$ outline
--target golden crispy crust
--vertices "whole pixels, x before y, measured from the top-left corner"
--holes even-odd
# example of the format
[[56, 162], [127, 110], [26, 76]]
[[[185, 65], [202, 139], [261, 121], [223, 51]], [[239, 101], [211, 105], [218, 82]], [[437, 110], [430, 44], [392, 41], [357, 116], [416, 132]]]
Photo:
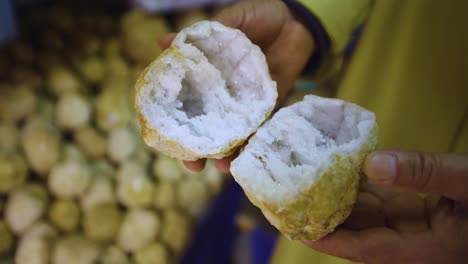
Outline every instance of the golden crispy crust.
[[357, 152], [347, 156], [335, 156], [333, 161], [329, 167], [312, 186], [305, 190], [293, 200], [278, 204], [269, 203], [264, 201], [257, 200], [254, 194], [245, 192], [251, 202], [260, 208], [267, 219], [288, 238], [294, 240], [317, 240], [331, 232], [348, 217], [356, 200], [359, 187], [360, 177], [360, 167], [367, 154], [375, 149], [377, 141], [377, 125], [375, 125], [371, 131], [364, 145]]

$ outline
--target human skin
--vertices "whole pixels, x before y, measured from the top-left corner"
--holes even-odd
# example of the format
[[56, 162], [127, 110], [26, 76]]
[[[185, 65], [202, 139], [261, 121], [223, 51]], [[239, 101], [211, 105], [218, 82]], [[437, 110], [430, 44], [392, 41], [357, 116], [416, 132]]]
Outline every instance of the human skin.
[[[468, 241], [468, 156], [451, 154], [389, 151], [379, 151], [373, 153], [366, 159], [363, 168], [368, 180], [363, 186], [357, 202], [349, 218], [333, 233], [317, 241], [303, 241], [306, 245], [324, 253], [356, 261], [371, 263], [466, 263], [468, 252], [466, 245]], [[224, 24], [242, 30], [253, 42], [261, 47], [265, 54], [274, 80], [278, 82], [278, 88], [280, 99], [284, 97], [314, 51], [314, 42], [313, 37], [300, 21], [289, 10], [280, 0], [255, 0], [241, 2], [224, 10], [214, 18]], [[229, 172], [230, 162], [236, 157], [236, 153], [231, 157], [213, 161], [221, 172]], [[203, 169], [206, 159], [193, 162], [184, 162], [189, 169], [199, 171]], [[166, 49], [174, 38], [174, 33], [163, 39], [161, 45]], [[424, 197], [417, 193], [430, 193]]]
[[[255, 0], [251, 1], [242, 1], [223, 10], [212, 19], [218, 21], [227, 26], [238, 29], [245, 33], [250, 40], [261, 48], [266, 57], [270, 72], [273, 80], [277, 81], [278, 91], [278, 99], [282, 100], [293, 86], [294, 82], [301, 73], [314, 51], [315, 46], [313, 37], [309, 30], [300, 22], [283, 2], [279, 0]], [[236, 154], [223, 159], [214, 160], [215, 166], [222, 172], [229, 172], [230, 162], [235, 158]], [[184, 162], [185, 166], [194, 171], [201, 171], [204, 167], [206, 160], [205, 159], [192, 162]], [[168, 48], [176, 34], [171, 34], [162, 39], [161, 44], [161, 48]]]
[[[467, 246], [468, 234], [468, 155], [387, 151], [373, 152], [366, 160], [363, 169], [368, 178], [369, 183], [365, 184], [351, 215], [339, 229], [318, 241], [303, 241], [306, 245], [324, 253], [356, 261], [368, 263], [466, 263], [468, 256]], [[428, 193], [424, 197], [417, 193]]]

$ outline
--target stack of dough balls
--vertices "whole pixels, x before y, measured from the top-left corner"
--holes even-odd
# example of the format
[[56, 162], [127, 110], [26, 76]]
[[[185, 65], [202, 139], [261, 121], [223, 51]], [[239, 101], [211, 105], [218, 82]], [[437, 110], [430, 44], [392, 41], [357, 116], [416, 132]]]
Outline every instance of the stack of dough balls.
[[235, 179], [242, 187], [252, 203], [259, 207], [270, 222], [290, 239], [316, 240], [333, 231], [349, 214], [356, 199], [360, 176], [360, 167], [366, 155], [375, 148], [377, 128], [374, 114], [356, 105], [335, 99], [327, 99], [307, 95], [303, 101], [280, 110], [263, 125], [275, 105], [277, 96], [276, 85], [271, 79], [264, 55], [258, 47], [250, 42], [242, 32], [224, 26], [216, 22], [202, 21], [181, 31], [167, 50], [147, 67], [136, 83], [137, 96], [135, 101], [145, 143], [170, 157], [185, 160], [195, 160], [203, 158], [222, 158], [228, 156], [254, 132], [245, 149], [232, 163], [231, 172]]

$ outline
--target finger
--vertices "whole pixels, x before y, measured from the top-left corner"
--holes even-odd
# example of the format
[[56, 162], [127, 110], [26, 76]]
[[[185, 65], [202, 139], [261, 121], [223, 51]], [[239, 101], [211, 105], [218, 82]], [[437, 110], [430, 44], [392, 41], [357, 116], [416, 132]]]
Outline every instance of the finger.
[[357, 198], [354, 208], [368, 208], [374, 210], [381, 210], [382, 208], [382, 201], [375, 195], [369, 192], [360, 192]]
[[353, 231], [345, 229], [339, 229], [332, 233], [317, 241], [303, 241], [306, 245], [314, 249], [327, 254], [355, 261], [364, 262], [373, 262], [373, 256], [386, 255], [390, 250], [401, 242], [401, 238], [397, 232], [387, 228], [374, 228], [361, 231]]
[[415, 193], [403, 193], [396, 196], [390, 200], [386, 202], [384, 208], [384, 212], [387, 217], [387, 224], [392, 228], [396, 230], [401, 233], [405, 232], [408, 233], [421, 232], [426, 231], [430, 228], [426, 219], [425, 203], [424, 198]]
[[[308, 61], [314, 49], [314, 42], [312, 36], [307, 28], [301, 23], [295, 20], [289, 10], [283, 2], [279, 1], [244, 1], [220, 12], [214, 19], [222, 23], [227, 26], [240, 29], [252, 42], [261, 47], [266, 56], [269, 68], [273, 78], [277, 82], [278, 90], [278, 98], [280, 102], [293, 87], [294, 81], [303, 69]], [[288, 67], [284, 67], [285, 62], [295, 62], [288, 64]]]
[[[279, 33], [273, 42], [269, 42], [267, 47], [264, 48], [264, 52], [273, 78], [278, 83], [279, 100], [283, 99], [294, 85], [295, 80], [305, 67], [315, 49], [315, 45], [313, 37], [301, 23], [287, 23]], [[291, 62], [288, 67], [284, 67], [285, 62]]]
[[226, 158], [215, 160], [214, 161], [215, 166], [220, 172], [225, 173], [229, 173], [230, 171], [230, 165], [233, 160], [237, 157], [237, 155], [233, 155]]
[[388, 217], [397, 218], [410, 218], [414, 217], [419, 218], [423, 218], [425, 214], [425, 203], [422, 197], [415, 193], [402, 193], [387, 201], [386, 202], [384, 208], [383, 208], [385, 213]]
[[[244, 1], [223, 10], [214, 17], [213, 19], [229, 27], [240, 29], [254, 43], [261, 47], [265, 47], [272, 43], [279, 34], [282, 28], [283, 27], [279, 26], [282, 22], [286, 22], [291, 14], [287, 12], [279, 12], [283, 9], [287, 10], [285, 4], [280, 1], [273, 1], [267, 5], [259, 3], [259, 1]], [[278, 10], [272, 13], [271, 10]], [[274, 23], [271, 21], [277, 21]]]
[[362, 191], [370, 193], [377, 197], [382, 201], [385, 201], [391, 199], [395, 196], [402, 192], [391, 186], [382, 186], [382, 185], [372, 181], [368, 181], [361, 185], [361, 187]]
[[465, 190], [468, 185], [468, 155], [441, 154], [410, 152], [380, 151], [372, 154], [366, 159], [364, 166], [364, 171], [370, 179], [383, 184], [400, 187], [413, 191], [434, 193], [444, 195], [452, 199], [465, 202], [468, 201], [468, 192]]
[[466, 239], [468, 236], [468, 208], [452, 200], [442, 197], [438, 202], [438, 203], [431, 215], [430, 223], [432, 231], [431, 236], [436, 240], [448, 248], [452, 249], [452, 252], [458, 252], [462, 253], [466, 256], [467, 252]]
[[215, 167], [221, 172], [224, 173], [230, 173], [230, 165], [232, 161], [236, 158], [245, 147], [247, 144], [247, 142], [243, 142], [242, 145], [235, 150], [234, 154], [228, 157], [221, 159], [215, 159], [214, 162]]
[[162, 49], [166, 49], [170, 46], [176, 35], [176, 33], [170, 33], [164, 37], [160, 40], [159, 44]]
[[425, 207], [426, 215], [429, 216], [434, 212], [438, 204], [441, 197], [438, 195], [430, 194], [426, 196], [424, 200], [425, 200]]
[[385, 216], [383, 213], [382, 202], [379, 198], [374, 195], [370, 193], [365, 192], [361, 192], [358, 197], [355, 205], [350, 215], [343, 224], [343, 227], [353, 230], [360, 230], [377, 227], [385, 227]]
[[197, 172], [199, 172], [203, 170], [205, 166], [206, 162], [206, 159], [200, 159], [202, 160], [192, 161], [185, 161], [183, 162], [186, 168], [187, 168], [192, 171]]
[[374, 210], [367, 208], [355, 208], [351, 213], [342, 225], [342, 227], [352, 230], [362, 230], [372, 228], [382, 227], [386, 227], [386, 220], [385, 216], [382, 211]]

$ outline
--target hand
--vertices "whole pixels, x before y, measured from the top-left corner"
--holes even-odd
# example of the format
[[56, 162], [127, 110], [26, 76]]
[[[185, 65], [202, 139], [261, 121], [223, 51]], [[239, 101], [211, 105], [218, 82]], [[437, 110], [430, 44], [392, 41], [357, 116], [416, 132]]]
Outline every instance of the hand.
[[[250, 40], [261, 48], [266, 56], [272, 78], [277, 82], [278, 88], [279, 100], [283, 99], [291, 88], [305, 66], [314, 51], [314, 44], [313, 37], [305, 26], [298, 20], [294, 16], [285, 4], [279, 0], [252, 0], [250, 1], [242, 1], [221, 11], [214, 19], [230, 27], [237, 28], [244, 32]], [[222, 160], [215, 160], [215, 164], [218, 169], [223, 172], [229, 172], [230, 163], [234, 157], [230, 157]], [[206, 160], [200, 160], [193, 162], [185, 162], [186, 167], [195, 171], [199, 171], [203, 169]], [[161, 47], [167, 48], [174, 37], [174, 33], [162, 40]]]
[[[370, 181], [365, 185], [349, 218], [334, 232], [315, 242], [303, 241], [306, 245], [324, 253], [356, 261], [368, 263], [466, 263], [468, 256], [468, 155], [410, 153], [385, 151], [375, 153], [369, 156], [364, 165], [364, 171]], [[425, 197], [415, 192], [432, 194]], [[434, 195], [441, 195], [440, 199]]]

